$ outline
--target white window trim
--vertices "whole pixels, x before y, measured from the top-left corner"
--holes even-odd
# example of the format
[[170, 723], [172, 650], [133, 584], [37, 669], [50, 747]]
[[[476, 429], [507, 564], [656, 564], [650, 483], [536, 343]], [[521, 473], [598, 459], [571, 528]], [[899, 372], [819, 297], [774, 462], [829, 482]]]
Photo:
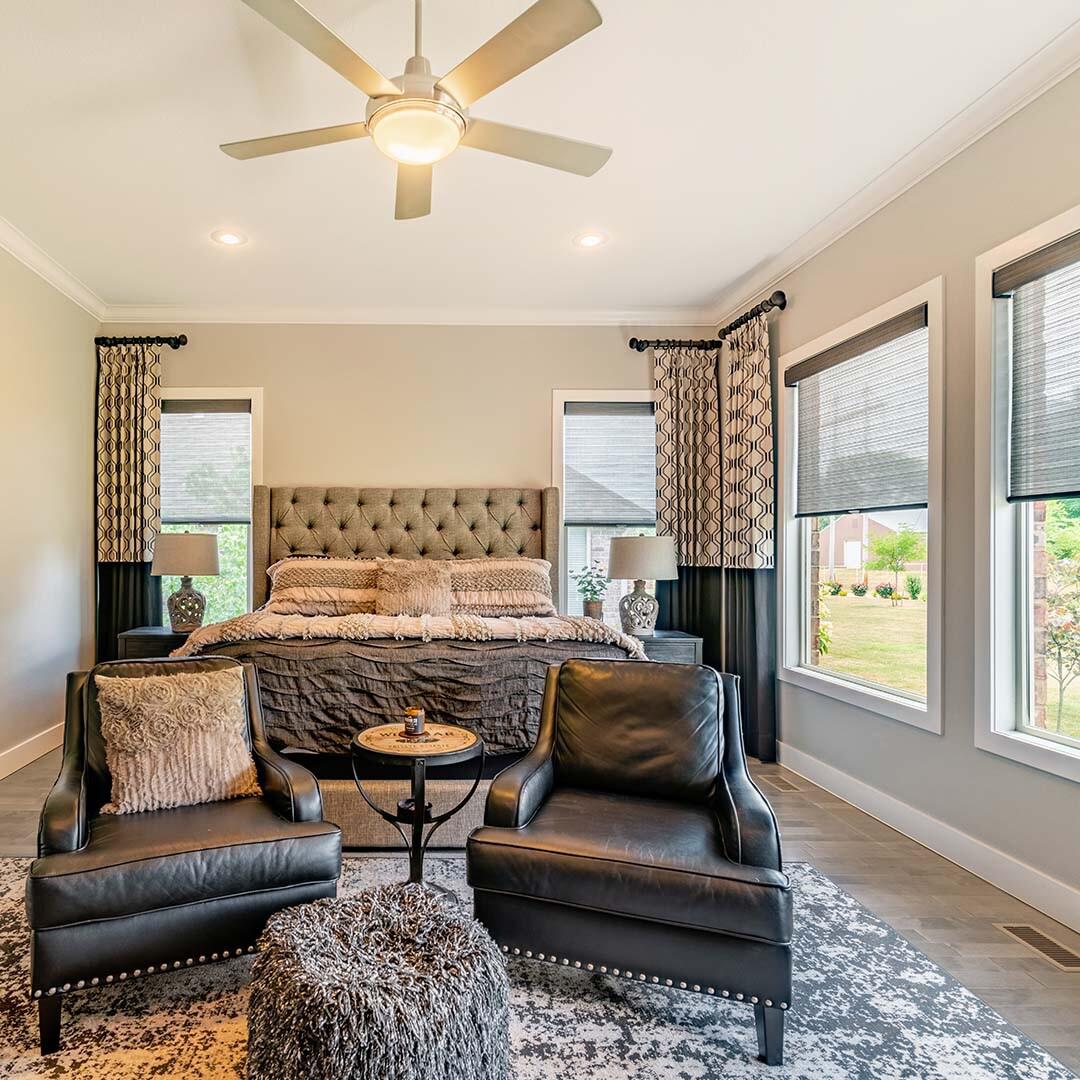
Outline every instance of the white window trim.
[[1020, 584], [1017, 580], [1017, 515], [1006, 499], [1008, 468], [1008, 352], [997, 348], [1001, 333], [1007, 332], [1002, 304], [994, 303], [992, 281], [994, 270], [1080, 229], [1080, 207], [1076, 207], [980, 255], [975, 261], [976, 434], [975, 457], [975, 633], [974, 742], [978, 748], [1073, 781], [1080, 781], [1080, 750], [1018, 729], [1018, 703], [1022, 679], [1017, 633]]
[[[263, 387], [185, 387], [163, 386], [161, 390], [161, 400], [248, 400], [250, 404], [252, 452], [251, 465], [251, 478], [253, 487], [262, 484], [263, 462]], [[249, 610], [253, 603], [253, 551], [249, 542], [247, 577], [247, 598]]]
[[[943, 279], [938, 277], [780, 357], [780, 389], [778, 439], [780, 489], [778, 496], [778, 517], [782, 530], [778, 547], [778, 577], [781, 589], [778, 632], [779, 680], [864, 709], [879, 716], [909, 724], [933, 734], [942, 735], [943, 487], [943, 366]], [[927, 698], [925, 703], [802, 665], [802, 546], [800, 521], [793, 516], [795, 488], [795, 434], [796, 390], [783, 386], [783, 372], [795, 364], [921, 304], [927, 307], [929, 350], [928, 412], [929, 416], [927, 612]]]
[[551, 459], [551, 485], [559, 490], [559, 543], [563, 553], [560, 559], [558, 611], [565, 614], [569, 595], [569, 578], [565, 547], [563, 483], [564, 473], [564, 425], [565, 405], [569, 402], [650, 402], [655, 400], [655, 392], [650, 389], [557, 389], [552, 390]]

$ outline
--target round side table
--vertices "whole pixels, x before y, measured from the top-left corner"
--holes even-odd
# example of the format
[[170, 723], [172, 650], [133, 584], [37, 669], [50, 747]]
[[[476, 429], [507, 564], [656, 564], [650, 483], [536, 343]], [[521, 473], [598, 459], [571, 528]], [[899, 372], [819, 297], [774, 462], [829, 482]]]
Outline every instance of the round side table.
[[[350, 744], [353, 776], [359, 793], [372, 810], [397, 829], [409, 852], [409, 883], [420, 883], [448, 898], [455, 897], [450, 891], [423, 879], [424, 854], [436, 830], [465, 806], [475, 793], [483, 773], [486, 751], [483, 738], [465, 728], [450, 724], [428, 723], [422, 737], [406, 737], [401, 723], [391, 723], [368, 728], [356, 734]], [[426, 801], [426, 771], [428, 765], [449, 765], [463, 762], [478, 758], [477, 774], [468, 793], [447, 812], [433, 816], [431, 804]], [[396, 813], [391, 813], [376, 805], [364, 790], [358, 766], [365, 759], [383, 765], [411, 768], [411, 798], [399, 800]], [[411, 827], [408, 836], [402, 825]], [[431, 826], [424, 837], [424, 825]]]

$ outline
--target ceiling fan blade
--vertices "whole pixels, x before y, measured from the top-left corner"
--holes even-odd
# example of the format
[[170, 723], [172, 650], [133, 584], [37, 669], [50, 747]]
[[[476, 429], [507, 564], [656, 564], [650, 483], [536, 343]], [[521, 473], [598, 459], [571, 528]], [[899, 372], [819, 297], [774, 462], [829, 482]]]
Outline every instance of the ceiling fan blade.
[[474, 118], [470, 120], [462, 145], [584, 176], [593, 176], [606, 162], [613, 152], [610, 148], [508, 125]]
[[395, 214], [395, 219], [400, 220], [422, 217], [431, 213], [432, 165], [411, 165], [399, 164], [397, 170], [397, 180]]
[[591, 0], [538, 0], [534, 4], [438, 81], [437, 85], [448, 92], [466, 108], [491, 91], [558, 51], [601, 24], [603, 18]]
[[333, 32], [296, 0], [242, 0], [251, 8], [300, 45], [332, 68], [370, 97], [401, 94], [399, 88], [364, 60]]
[[224, 144], [219, 147], [226, 154], [238, 160], [244, 160], [354, 139], [366, 138], [369, 133], [364, 122], [358, 122]]

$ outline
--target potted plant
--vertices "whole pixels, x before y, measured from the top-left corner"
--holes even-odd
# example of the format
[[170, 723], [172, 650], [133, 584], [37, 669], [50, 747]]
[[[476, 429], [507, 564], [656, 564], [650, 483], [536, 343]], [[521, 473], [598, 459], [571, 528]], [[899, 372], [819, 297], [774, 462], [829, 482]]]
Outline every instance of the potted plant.
[[606, 574], [598, 560], [569, 575], [574, 579], [578, 593], [582, 599], [585, 617], [602, 620], [603, 614], [603, 598], [608, 583]]

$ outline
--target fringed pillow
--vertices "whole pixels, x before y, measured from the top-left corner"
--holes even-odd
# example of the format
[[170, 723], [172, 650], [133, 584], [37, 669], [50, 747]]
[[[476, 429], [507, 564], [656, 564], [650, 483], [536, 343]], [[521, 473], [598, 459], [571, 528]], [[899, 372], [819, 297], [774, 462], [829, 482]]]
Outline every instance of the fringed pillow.
[[530, 558], [482, 558], [453, 561], [450, 566], [453, 611], [489, 617], [553, 616], [557, 613], [552, 600], [551, 565], [546, 560]]
[[380, 615], [432, 616], [445, 616], [451, 613], [451, 572], [447, 562], [440, 560], [394, 560], [380, 561], [378, 571], [378, 588], [376, 596], [376, 613]]
[[101, 731], [112, 781], [111, 798], [101, 812], [122, 814], [178, 807], [262, 794], [248, 740], [248, 723], [242, 667], [212, 671], [188, 672], [159, 676], [125, 677], [95, 675]]
[[375, 612], [375, 606], [379, 560], [306, 556], [286, 558], [275, 563], [267, 570], [271, 583], [270, 598], [261, 610], [274, 614], [322, 615], [333, 616]]

